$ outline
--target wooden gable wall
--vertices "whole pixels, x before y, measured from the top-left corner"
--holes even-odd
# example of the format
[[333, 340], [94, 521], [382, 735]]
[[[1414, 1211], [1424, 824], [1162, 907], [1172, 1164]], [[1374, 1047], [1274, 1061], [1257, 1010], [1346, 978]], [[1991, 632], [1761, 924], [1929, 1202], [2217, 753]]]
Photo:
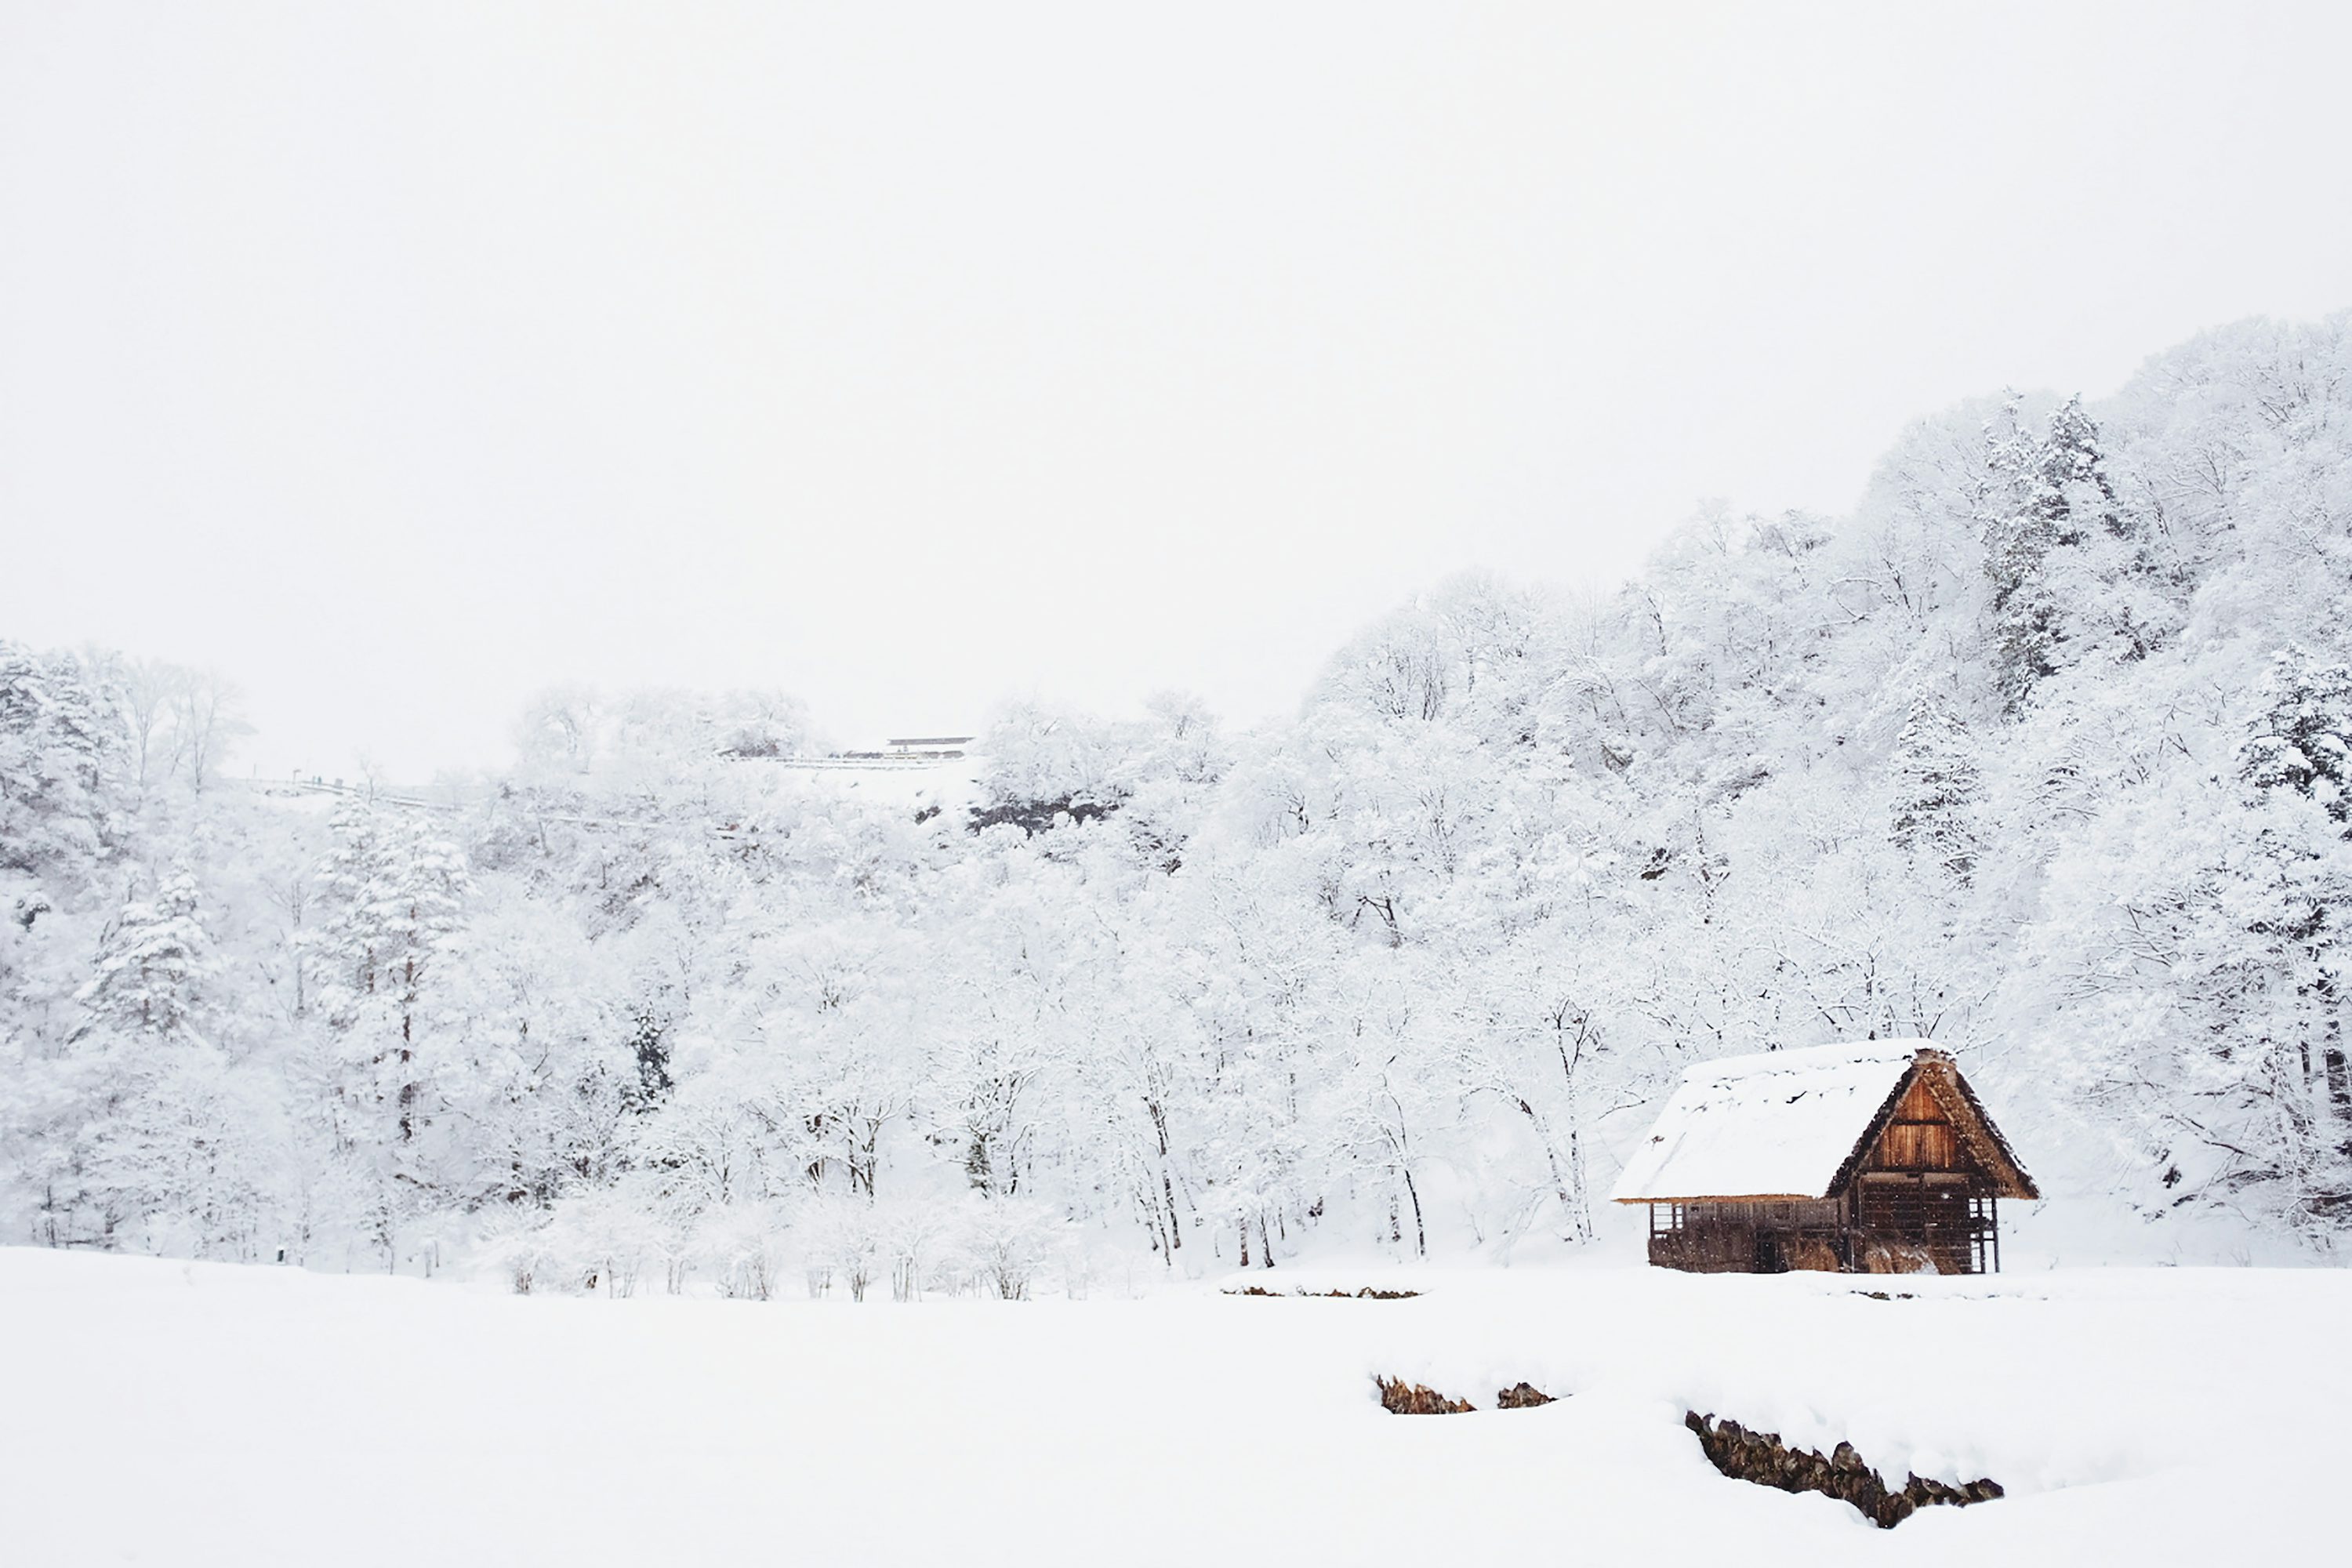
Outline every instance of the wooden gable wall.
[[1964, 1148], [1958, 1128], [1937, 1098], [1925, 1073], [1915, 1072], [1893, 1113], [1863, 1163], [1864, 1170], [1974, 1173], [1977, 1168]]
[[1925, 1051], [1898, 1090], [1864, 1132], [1832, 1189], [1843, 1192], [1857, 1178], [1886, 1181], [1901, 1174], [1930, 1181], [1941, 1177], [1959, 1180], [1969, 1188], [2016, 1198], [2033, 1198], [2040, 1194], [1948, 1057]]

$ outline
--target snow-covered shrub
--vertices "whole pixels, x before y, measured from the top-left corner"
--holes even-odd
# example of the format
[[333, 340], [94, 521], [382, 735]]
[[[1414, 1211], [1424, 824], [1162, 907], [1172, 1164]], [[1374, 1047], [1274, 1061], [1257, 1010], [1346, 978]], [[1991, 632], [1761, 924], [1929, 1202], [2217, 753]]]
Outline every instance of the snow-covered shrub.
[[1063, 1243], [1062, 1216], [1045, 1204], [1013, 1197], [995, 1197], [967, 1202], [958, 1218], [953, 1246], [964, 1276], [981, 1293], [1013, 1301], [1029, 1299], [1037, 1278], [1054, 1260]]
[[478, 1266], [504, 1279], [516, 1295], [532, 1295], [550, 1262], [549, 1215], [543, 1211], [516, 1207], [499, 1210], [480, 1226], [473, 1253]]
[[700, 1266], [707, 1270], [722, 1296], [767, 1301], [775, 1296], [781, 1276], [782, 1242], [786, 1227], [782, 1210], [770, 1203], [744, 1202], [711, 1207], [700, 1215], [695, 1234], [695, 1253]]
[[626, 1187], [586, 1191], [568, 1196], [555, 1205], [544, 1235], [549, 1274], [562, 1280], [570, 1289], [619, 1299], [633, 1296], [648, 1256], [658, 1253], [655, 1224]]
[[862, 1301], [883, 1262], [880, 1222], [871, 1201], [854, 1194], [829, 1193], [811, 1195], [796, 1206], [794, 1230], [813, 1298], [823, 1296], [837, 1279], [855, 1301]]
[[879, 1255], [888, 1273], [892, 1298], [894, 1301], [911, 1301], [920, 1294], [926, 1267], [952, 1231], [952, 1215], [945, 1205], [917, 1198], [877, 1202], [875, 1216]]

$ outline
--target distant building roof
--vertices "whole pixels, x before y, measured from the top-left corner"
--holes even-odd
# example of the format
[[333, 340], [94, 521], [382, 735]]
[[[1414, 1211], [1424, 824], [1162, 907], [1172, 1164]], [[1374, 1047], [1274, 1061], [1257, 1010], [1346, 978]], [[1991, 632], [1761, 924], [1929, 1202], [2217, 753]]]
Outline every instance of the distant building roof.
[[884, 743], [888, 747], [898, 748], [959, 746], [968, 743], [976, 737], [969, 735], [901, 738], [887, 738]]

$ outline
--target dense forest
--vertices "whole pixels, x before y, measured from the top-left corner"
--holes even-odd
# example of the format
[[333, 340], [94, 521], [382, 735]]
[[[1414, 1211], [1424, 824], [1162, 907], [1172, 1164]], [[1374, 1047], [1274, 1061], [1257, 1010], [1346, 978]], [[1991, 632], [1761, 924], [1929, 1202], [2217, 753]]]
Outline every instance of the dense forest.
[[1708, 1057], [1850, 1037], [1927, 1036], [1957, 1054], [2050, 1193], [2136, 1223], [2199, 1215], [2278, 1247], [2332, 1252], [2352, 1226], [2352, 1091], [2338, 986], [2352, 858], [2352, 314], [2315, 324], [2242, 323], [2162, 353], [2105, 403], [2005, 395], [1918, 422], [1885, 458], [1849, 517], [1700, 515], [1620, 591], [1573, 597], [1474, 578], [1441, 584], [1343, 647], [1294, 718], [1239, 731], [1178, 695], [1126, 720], [1009, 706], [973, 749], [971, 781], [919, 796], [789, 764], [813, 746], [803, 709], [779, 694], [551, 691], [520, 719], [514, 768], [438, 801], [277, 795], [232, 776], [234, 696], [217, 680], [106, 655], [0, 646], [0, 1229], [6, 1241], [409, 1271], [488, 1266], [526, 1289], [1081, 1289], [1095, 1274], [1272, 1266], [1327, 1244], [1415, 1255], [1591, 1239], [1622, 1156], [1684, 1067]]

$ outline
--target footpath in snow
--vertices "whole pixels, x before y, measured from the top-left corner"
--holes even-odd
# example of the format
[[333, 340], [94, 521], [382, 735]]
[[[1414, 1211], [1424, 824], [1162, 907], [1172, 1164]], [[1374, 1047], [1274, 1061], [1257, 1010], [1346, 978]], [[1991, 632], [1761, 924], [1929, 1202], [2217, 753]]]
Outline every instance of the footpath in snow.
[[[2340, 1271], [2107, 1269], [1962, 1279], [1688, 1277], [1636, 1268], [1260, 1272], [1248, 1282], [1291, 1289], [1409, 1285], [1423, 1294], [1396, 1301], [1238, 1298], [1201, 1286], [1139, 1300], [888, 1303], [519, 1298], [457, 1285], [0, 1248], [0, 1323], [13, 1350], [0, 1441], [0, 1561], [15, 1563], [563, 1563], [733, 1562], [1252, 1563], [1517, 1561], [1795, 1563], [2250, 1563], [2331, 1552], [2343, 1491], [2336, 1443], [2352, 1380], [2342, 1348], [2352, 1277]], [[1682, 1423], [1693, 1408], [1826, 1449], [1843, 1437], [1885, 1474], [2000, 1481], [2009, 1496], [1969, 1510], [1932, 1509], [1885, 1532], [1843, 1503], [1724, 1479]], [[1391, 1416], [1377, 1403], [1375, 1374], [1405, 1377], [1482, 1406], [1467, 1416]], [[1559, 1398], [1538, 1409], [1494, 1410], [1496, 1390], [1524, 1380]]]

